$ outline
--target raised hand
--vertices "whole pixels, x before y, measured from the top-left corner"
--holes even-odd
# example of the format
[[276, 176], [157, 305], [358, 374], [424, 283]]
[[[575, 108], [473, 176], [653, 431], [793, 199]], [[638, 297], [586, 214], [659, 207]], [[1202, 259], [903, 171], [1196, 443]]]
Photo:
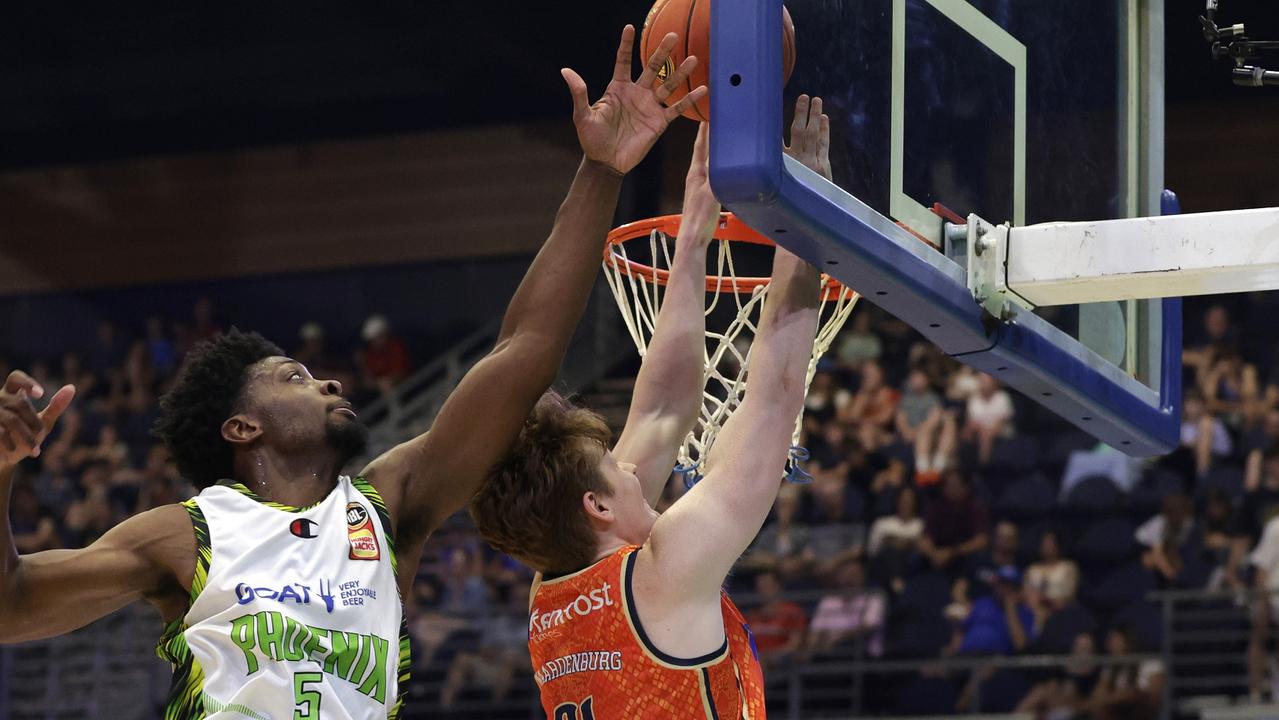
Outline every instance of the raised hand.
[[811, 103], [808, 95], [800, 95], [796, 101], [794, 117], [791, 128], [791, 144], [785, 147], [785, 152], [824, 177], [828, 180], [832, 179], [829, 155], [830, 137], [830, 118], [822, 112], [822, 98], [813, 96]]
[[629, 24], [623, 30], [612, 80], [599, 100], [590, 105], [586, 84], [578, 74], [567, 67], [561, 70], [573, 99], [573, 117], [580, 144], [587, 159], [601, 164], [620, 174], [625, 174], [641, 161], [671, 121], [706, 94], [707, 88], [701, 85], [668, 109], [662, 102], [685, 82], [699, 60], [690, 55], [661, 86], [653, 87], [657, 75], [666, 62], [677, 40], [676, 33], [667, 34], [651, 58], [637, 81], [631, 79], [632, 50], [635, 40], [635, 28]]
[[11, 468], [27, 457], [39, 456], [41, 444], [57, 420], [69, 405], [74, 395], [74, 387], [69, 385], [62, 387], [51, 399], [44, 411], [37, 412], [30, 400], [42, 398], [45, 391], [38, 383], [24, 372], [13, 370], [0, 389], [0, 470]]
[[682, 213], [681, 230], [685, 225], [697, 231], [687, 236], [688, 240], [705, 246], [710, 243], [722, 207], [710, 188], [708, 167], [709, 155], [709, 123], [701, 122], [695, 143], [692, 158], [686, 179]]

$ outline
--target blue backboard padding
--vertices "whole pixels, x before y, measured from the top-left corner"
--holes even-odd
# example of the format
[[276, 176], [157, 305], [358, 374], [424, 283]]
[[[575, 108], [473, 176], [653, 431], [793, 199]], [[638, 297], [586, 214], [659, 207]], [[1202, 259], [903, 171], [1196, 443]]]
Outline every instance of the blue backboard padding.
[[1162, 454], [1176, 447], [1180, 435], [1180, 299], [1164, 300], [1162, 376], [1158, 393], [1139, 393], [1094, 366], [1098, 358], [1080, 344], [1034, 316], [1003, 323], [986, 313], [973, 298], [956, 264], [922, 248], [913, 237], [884, 216], [803, 168], [788, 167], [782, 156], [781, 10], [782, 0], [722, 0], [712, 5], [711, 70], [711, 183], [719, 200], [749, 225], [863, 294], [866, 298], [911, 325], [944, 352], [977, 369], [989, 373], [1111, 445], [1135, 456]]

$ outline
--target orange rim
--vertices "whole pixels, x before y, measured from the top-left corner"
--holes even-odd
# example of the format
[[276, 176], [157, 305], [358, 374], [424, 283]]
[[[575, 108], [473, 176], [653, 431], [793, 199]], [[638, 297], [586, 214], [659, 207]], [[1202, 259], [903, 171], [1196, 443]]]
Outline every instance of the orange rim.
[[[617, 227], [608, 234], [604, 255], [604, 263], [630, 277], [637, 277], [650, 283], [665, 286], [669, 278], [669, 271], [620, 257], [614, 250], [614, 246], [649, 236], [655, 229], [668, 237], [677, 237], [682, 218], [678, 213], [637, 221]], [[730, 212], [723, 212], [712, 237], [717, 240], [768, 246], [775, 246], [775, 242], [751, 228]], [[740, 277], [735, 279], [716, 275], [707, 275], [706, 292], [728, 292], [752, 294], [758, 288], [768, 285], [771, 277]], [[829, 301], [845, 296], [850, 299], [858, 294], [823, 272], [821, 276], [824, 290], [822, 300]]]

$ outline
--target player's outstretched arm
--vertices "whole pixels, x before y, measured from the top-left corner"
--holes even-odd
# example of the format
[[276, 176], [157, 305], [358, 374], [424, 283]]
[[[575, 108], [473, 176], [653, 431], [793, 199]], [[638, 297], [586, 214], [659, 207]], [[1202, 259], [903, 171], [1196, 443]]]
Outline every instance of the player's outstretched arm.
[[661, 102], [686, 80], [698, 60], [690, 57], [656, 89], [653, 83], [678, 38], [672, 33], [663, 40], [637, 81], [632, 81], [631, 61], [635, 30], [629, 24], [623, 31], [612, 80], [601, 99], [590, 105], [584, 80], [569, 68], [562, 71], [573, 100], [573, 117], [584, 158], [548, 238], [509, 304], [495, 348], [469, 371], [445, 403], [430, 432], [396, 448], [374, 461], [364, 473], [383, 495], [396, 522], [397, 544], [407, 550], [418, 549], [432, 530], [469, 501], [489, 471], [507, 451], [536, 402], [553, 381], [588, 298], [599, 267], [604, 240], [615, 209], [622, 177], [641, 161], [674, 117], [707, 92], [702, 86], [668, 109]]
[[180, 506], [167, 506], [134, 517], [112, 529], [90, 547], [80, 550], [54, 550], [22, 556], [17, 553], [9, 520], [10, 493], [17, 464], [27, 457], [38, 456], [40, 445], [71, 400], [75, 390], [69, 385], [56, 392], [45, 411], [37, 412], [28, 398], [41, 399], [45, 391], [26, 374], [17, 370], [8, 376], [0, 393], [0, 643], [12, 643], [53, 636], [79, 628], [140, 598], [157, 599], [177, 589], [180, 566], [185, 562], [187, 584], [195, 563], [195, 540], [188, 515]]
[[635, 385], [626, 424], [613, 453], [620, 461], [634, 464], [647, 502], [655, 505], [671, 472], [679, 446], [700, 413], [705, 378], [705, 258], [721, 209], [710, 188], [708, 173], [709, 143], [707, 123], [701, 123], [686, 181], [681, 223], [664, 299]]
[[[806, 375], [818, 321], [819, 295], [818, 273], [811, 265], [779, 247], [776, 251], [768, 297], [765, 302], [746, 377], [746, 393], [741, 405], [729, 419], [710, 450], [705, 477], [657, 521], [650, 536], [650, 574], [699, 601], [717, 596], [726, 575], [757, 534], [775, 500], [787, 460], [795, 419], [803, 407]], [[821, 112], [821, 100], [799, 97], [788, 152], [808, 166], [828, 176], [829, 121]]]

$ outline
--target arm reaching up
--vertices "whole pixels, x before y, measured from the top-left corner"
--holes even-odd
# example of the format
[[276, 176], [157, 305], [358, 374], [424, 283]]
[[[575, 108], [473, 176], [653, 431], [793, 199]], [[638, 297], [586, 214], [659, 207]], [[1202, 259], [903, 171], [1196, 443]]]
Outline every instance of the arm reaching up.
[[[195, 556], [195, 541], [184, 509], [173, 504], [132, 517], [112, 529], [86, 549], [54, 550], [19, 556], [15, 546], [9, 519], [9, 503], [16, 467], [25, 458], [39, 456], [40, 446], [75, 395], [73, 386], [65, 386], [55, 393], [44, 410], [37, 413], [30, 400], [43, 398], [44, 390], [34, 379], [20, 371], [13, 371], [0, 389], [0, 609], [0, 643], [17, 642], [53, 636], [79, 628], [137, 599], [147, 599], [164, 611], [166, 622], [182, 612], [165, 604], [179, 584], [189, 582]], [[176, 600], [184, 601], [184, 590]]]
[[548, 238], [509, 304], [495, 348], [469, 371], [444, 404], [430, 432], [390, 450], [364, 471], [386, 500], [396, 525], [397, 545], [413, 560], [431, 531], [468, 502], [490, 470], [507, 451], [536, 402], [553, 381], [583, 311], [599, 267], [604, 240], [615, 210], [622, 176], [641, 161], [673, 118], [707, 92], [703, 85], [671, 108], [661, 102], [685, 81], [698, 60], [691, 56], [657, 89], [652, 86], [678, 38], [673, 33], [666, 36], [636, 82], [632, 82], [631, 57], [635, 31], [629, 24], [623, 31], [612, 80], [600, 100], [590, 105], [585, 84], [573, 70], [562, 70], [573, 100], [573, 118], [584, 158]]
[[678, 449], [700, 412], [705, 376], [705, 256], [719, 218], [720, 206], [710, 189], [708, 174], [709, 139], [707, 123], [701, 123], [686, 181], [681, 223], [663, 303], [657, 317], [652, 338], [636, 380], [626, 424], [613, 453], [621, 461], [634, 464], [648, 504], [655, 505], [671, 472]]
[[[708, 456], [706, 476], [655, 523], [650, 539], [650, 552], [641, 555], [636, 569], [638, 583], [640, 576], [659, 577], [666, 587], [679, 589], [680, 597], [672, 602], [708, 604], [704, 601], [717, 598], [726, 574], [759, 531], [776, 497], [787, 460], [794, 423], [803, 406], [806, 374], [818, 322], [819, 282], [817, 270], [779, 246], [775, 254], [772, 277], [746, 375], [747, 389], [742, 404], [726, 422]], [[829, 119], [821, 113], [821, 100], [799, 97], [788, 152], [814, 170], [829, 175]]]

